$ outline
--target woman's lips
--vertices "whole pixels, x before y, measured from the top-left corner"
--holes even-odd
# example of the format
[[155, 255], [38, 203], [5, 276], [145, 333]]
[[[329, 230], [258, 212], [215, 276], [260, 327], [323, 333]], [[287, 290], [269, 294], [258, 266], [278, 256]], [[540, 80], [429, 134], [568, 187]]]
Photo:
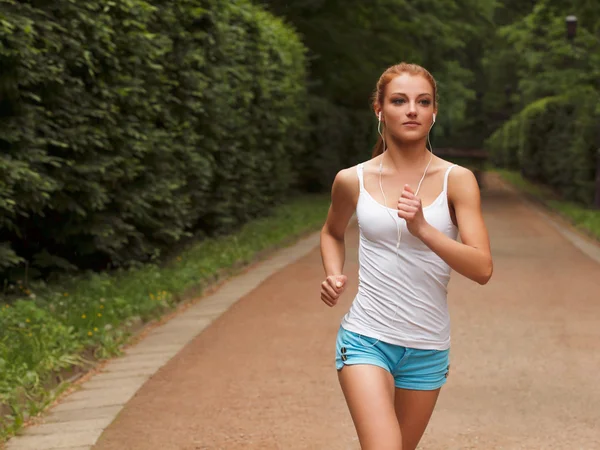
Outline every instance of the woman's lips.
[[412, 121], [407, 122], [403, 123], [404, 126], [411, 127], [415, 127], [420, 126], [420, 123]]

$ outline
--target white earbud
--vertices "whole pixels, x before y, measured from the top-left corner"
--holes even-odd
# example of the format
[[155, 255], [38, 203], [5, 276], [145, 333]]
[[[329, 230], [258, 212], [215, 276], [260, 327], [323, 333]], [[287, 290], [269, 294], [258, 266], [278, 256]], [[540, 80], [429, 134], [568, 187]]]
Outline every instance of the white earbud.
[[434, 112], [433, 117], [433, 122], [434, 124], [436, 119], [436, 115]]
[[378, 117], [379, 121], [381, 121], [381, 113], [380, 111]]

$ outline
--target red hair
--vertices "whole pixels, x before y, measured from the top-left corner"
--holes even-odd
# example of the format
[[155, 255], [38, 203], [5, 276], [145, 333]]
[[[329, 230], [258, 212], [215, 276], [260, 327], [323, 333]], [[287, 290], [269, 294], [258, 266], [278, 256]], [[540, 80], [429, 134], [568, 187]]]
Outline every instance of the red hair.
[[[377, 83], [375, 91], [373, 95], [373, 107], [375, 111], [377, 107], [382, 108], [385, 96], [387, 85], [396, 77], [404, 73], [408, 73], [412, 75], [420, 75], [426, 78], [433, 88], [434, 106], [434, 110], [437, 106], [437, 86], [434, 78], [431, 73], [421, 66], [414, 64], [404, 63], [404, 62], [390, 67], [384, 71]], [[384, 146], [382, 138], [380, 136], [374, 148], [372, 157], [375, 157], [383, 153]]]

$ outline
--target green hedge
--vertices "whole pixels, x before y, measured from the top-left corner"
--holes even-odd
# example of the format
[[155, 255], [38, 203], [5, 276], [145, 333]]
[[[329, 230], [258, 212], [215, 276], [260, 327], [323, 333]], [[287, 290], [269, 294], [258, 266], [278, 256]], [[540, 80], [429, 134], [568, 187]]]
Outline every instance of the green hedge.
[[598, 93], [590, 88], [582, 91], [572, 92], [567, 95], [544, 98], [532, 103], [510, 119], [488, 139], [487, 146], [490, 151], [492, 161], [495, 165], [511, 169], [518, 169], [526, 178], [551, 186], [566, 199], [589, 205], [594, 201], [597, 149], [600, 145], [598, 141], [598, 124], [600, 120], [598, 105], [600, 99]]
[[290, 190], [296, 180], [292, 162], [299, 152], [306, 127], [305, 50], [296, 33], [280, 21], [246, 0], [203, 0], [96, 2], [57, 0], [50, 2], [0, 0], [0, 235], [0, 272], [12, 266], [12, 278], [16, 278], [15, 266], [37, 270], [80, 267], [99, 268], [152, 259], [191, 232], [222, 233], [264, 212]]
[[358, 110], [333, 104], [330, 100], [312, 94], [309, 98], [309, 128], [304, 148], [299, 152], [295, 164], [298, 171], [299, 181], [299, 186], [303, 191], [314, 192], [329, 192], [336, 174], [342, 168], [351, 166], [370, 158], [372, 149], [376, 141], [377, 127], [374, 115], [368, 107], [363, 110]]

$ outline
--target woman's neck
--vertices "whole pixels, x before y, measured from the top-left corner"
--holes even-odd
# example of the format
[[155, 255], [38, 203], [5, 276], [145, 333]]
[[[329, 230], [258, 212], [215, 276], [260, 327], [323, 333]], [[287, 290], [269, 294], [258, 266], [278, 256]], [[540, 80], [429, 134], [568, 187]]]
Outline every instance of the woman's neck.
[[389, 159], [397, 171], [399, 168], [412, 169], [420, 168], [429, 161], [430, 155], [428, 150], [425, 144], [425, 140], [408, 143], [400, 143], [390, 142], [390, 144], [386, 151], [389, 154], [385, 157]]

